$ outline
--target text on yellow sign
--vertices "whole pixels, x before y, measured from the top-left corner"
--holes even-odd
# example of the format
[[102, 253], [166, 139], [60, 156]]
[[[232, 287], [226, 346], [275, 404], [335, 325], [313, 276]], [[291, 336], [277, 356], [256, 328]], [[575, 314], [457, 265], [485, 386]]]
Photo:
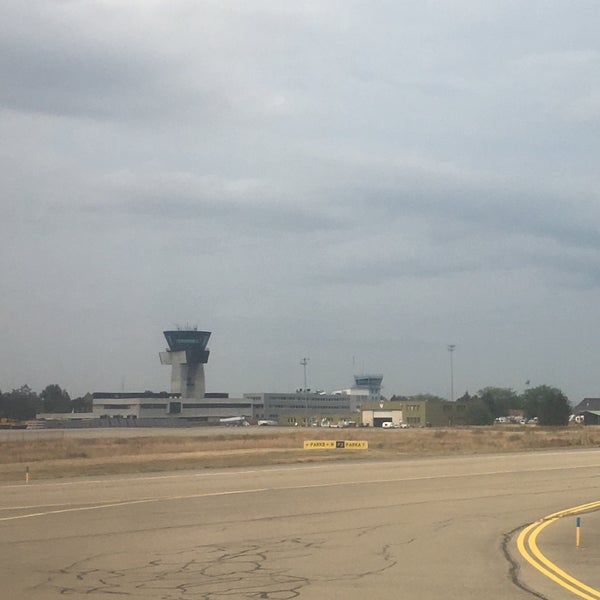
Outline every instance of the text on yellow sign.
[[368, 441], [354, 441], [319, 440], [304, 440], [304, 449], [368, 449]]

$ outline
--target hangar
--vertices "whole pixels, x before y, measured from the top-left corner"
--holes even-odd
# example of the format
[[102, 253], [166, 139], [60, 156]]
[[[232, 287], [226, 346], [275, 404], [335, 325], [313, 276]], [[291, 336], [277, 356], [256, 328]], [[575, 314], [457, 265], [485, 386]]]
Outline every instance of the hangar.
[[579, 414], [583, 415], [583, 424], [587, 426], [588, 425], [600, 425], [600, 410], [589, 410]]
[[409, 398], [399, 400], [393, 398], [389, 401], [365, 402], [361, 407], [361, 420], [364, 426], [380, 427], [386, 422], [390, 422], [396, 426], [406, 425], [412, 427], [443, 426], [462, 425], [466, 423], [467, 407], [466, 403], [432, 399], [413, 399]]

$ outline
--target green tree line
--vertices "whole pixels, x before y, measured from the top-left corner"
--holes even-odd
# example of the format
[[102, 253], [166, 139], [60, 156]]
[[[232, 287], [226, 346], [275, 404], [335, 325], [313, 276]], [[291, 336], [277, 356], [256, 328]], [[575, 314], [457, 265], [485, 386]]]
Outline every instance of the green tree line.
[[509, 388], [491, 387], [484, 388], [472, 397], [467, 393], [458, 400], [467, 403], [467, 423], [474, 425], [483, 425], [492, 424], [496, 418], [508, 416], [513, 411], [522, 411], [523, 418], [528, 419], [536, 418], [539, 425], [548, 426], [560, 426], [567, 425], [571, 414], [571, 407], [567, 397], [560, 389], [544, 385], [530, 388], [520, 394]]
[[[486, 387], [478, 391], [476, 395], [471, 395], [467, 392], [456, 401], [462, 404], [466, 404], [466, 414], [465, 423], [471, 425], [489, 425], [494, 423], [497, 418], [506, 417], [516, 413], [522, 414], [524, 419], [536, 419], [539, 425], [554, 426], [562, 426], [568, 424], [571, 413], [571, 407], [565, 394], [557, 388], [543, 385], [528, 389], [520, 395], [511, 388], [493, 387]], [[429, 394], [420, 394], [408, 397], [404, 396], [394, 396], [391, 400], [417, 400], [435, 402], [445, 402], [444, 398]]]
[[55, 413], [92, 412], [92, 395], [88, 393], [84, 396], [71, 399], [67, 391], [56, 384], [52, 384], [45, 387], [43, 391], [38, 395], [27, 384], [21, 387], [5, 393], [0, 392], [0, 418], [15, 419], [21, 421], [34, 419], [37, 413]]
[[[522, 411], [524, 419], [537, 418], [539, 425], [567, 425], [571, 411], [568, 399], [562, 391], [553, 387], [542, 385], [531, 388], [520, 394], [509, 388], [493, 387], [485, 387], [474, 395], [465, 394], [457, 400], [467, 405], [467, 423], [473, 425], [488, 425], [493, 423], [496, 418], [508, 416], [513, 411]], [[21, 420], [34, 419], [37, 413], [49, 413], [92, 412], [92, 395], [88, 393], [83, 396], [71, 399], [68, 393], [57, 384], [50, 384], [38, 395], [26, 385], [6, 393], [0, 392], [0, 417]], [[412, 398], [426, 400], [442, 400], [435, 396], [425, 394]]]

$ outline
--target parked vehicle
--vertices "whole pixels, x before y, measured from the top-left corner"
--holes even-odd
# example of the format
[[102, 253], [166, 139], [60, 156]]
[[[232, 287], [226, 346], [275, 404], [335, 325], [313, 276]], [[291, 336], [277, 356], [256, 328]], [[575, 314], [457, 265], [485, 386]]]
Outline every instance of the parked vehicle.
[[0, 420], [0, 429], [27, 429], [27, 424], [19, 421], [15, 419], [6, 417], [2, 417]]

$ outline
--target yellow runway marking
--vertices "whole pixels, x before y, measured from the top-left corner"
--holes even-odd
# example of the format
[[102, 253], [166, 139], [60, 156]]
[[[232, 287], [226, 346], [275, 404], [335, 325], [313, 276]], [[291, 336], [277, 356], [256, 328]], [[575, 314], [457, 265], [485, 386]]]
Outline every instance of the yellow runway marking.
[[525, 528], [518, 537], [517, 542], [518, 549], [522, 556], [535, 568], [547, 577], [565, 589], [586, 600], [600, 600], [600, 591], [587, 585], [569, 574], [547, 558], [540, 550], [537, 544], [537, 537], [546, 527], [563, 517], [570, 516], [592, 509], [600, 507], [600, 501], [595, 501], [551, 514]]

